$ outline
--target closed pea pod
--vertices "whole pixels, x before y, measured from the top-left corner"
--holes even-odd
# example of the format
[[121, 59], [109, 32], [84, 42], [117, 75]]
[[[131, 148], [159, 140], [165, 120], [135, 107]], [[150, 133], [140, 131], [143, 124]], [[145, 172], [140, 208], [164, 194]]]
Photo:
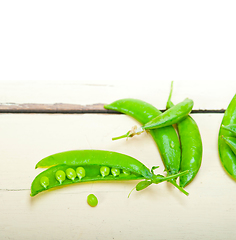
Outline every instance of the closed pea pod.
[[115, 140], [127, 137], [132, 137], [137, 134], [138, 135], [147, 130], [161, 128], [175, 124], [186, 118], [191, 111], [193, 107], [193, 101], [190, 99], [186, 98], [185, 100], [177, 104], [163, 113], [162, 113], [143, 125], [143, 126], [137, 129], [136, 127], [133, 128], [125, 134], [121, 136], [113, 138], [113, 140]]
[[[149, 131], [155, 142], [158, 148], [165, 167], [168, 174], [175, 174], [179, 172], [180, 166], [180, 147], [179, 140], [177, 134], [175, 130], [171, 125], [166, 127], [150, 130]], [[128, 98], [125, 99], [121, 99], [114, 102], [110, 104], [104, 106], [105, 109], [114, 110], [123, 113], [132, 117], [138, 121], [142, 124], [149, 122], [156, 117], [163, 113], [150, 104], [141, 100]]]
[[[67, 155], [73, 156], [80, 155], [80, 151], [85, 151], [83, 150], [78, 150], [73, 153], [70, 151], [52, 155], [50, 159], [54, 159], [54, 165], [36, 176], [31, 186], [31, 196], [34, 196], [43, 191], [59, 186], [71, 184], [76, 183], [88, 182], [92, 181], [123, 180], [132, 180], [147, 179], [151, 181], [156, 184], [179, 176], [188, 173], [184, 172], [180, 173], [166, 177], [162, 176], [162, 178], [156, 177], [159, 176], [152, 173], [148, 168], [136, 159], [126, 155], [114, 152], [107, 151], [97, 150], [100, 158], [97, 158], [96, 151], [92, 150], [92, 152], [96, 157], [91, 159], [78, 158], [68, 159]], [[57, 180], [55, 176], [56, 172], [61, 171], [65, 172], [69, 169], [70, 173], [76, 172], [77, 167], [84, 167], [86, 175], [81, 179], [77, 177], [73, 178], [67, 178], [61, 183]], [[102, 175], [101, 167], [110, 168], [116, 168], [120, 169], [120, 174], [115, 177], [111, 174], [103, 176]], [[49, 185], [45, 188], [41, 183], [41, 178], [48, 178]], [[112, 155], [114, 153], [114, 159], [112, 158], [106, 159], [106, 156]], [[123, 173], [122, 170], [130, 171], [129, 175]], [[67, 159], [67, 164], [60, 163]], [[66, 165], [72, 163], [73, 161], [73, 165]], [[87, 151], [87, 155], [89, 154]]]
[[[180, 145], [178, 137], [176, 132], [173, 126], [168, 126], [160, 128], [148, 130], [156, 143], [160, 153], [163, 162], [168, 175], [175, 174], [179, 172], [180, 166]], [[105, 109], [114, 110], [119, 112], [124, 113], [132, 117], [138, 121], [142, 124], [148, 123], [149, 122], [162, 114], [162, 112], [155, 108], [155, 107], [148, 103], [138, 99], [127, 98], [125, 99], [121, 99], [114, 102], [110, 104], [104, 106]], [[174, 186], [178, 187], [174, 180], [169, 180]], [[189, 194], [182, 189], [187, 196]]]
[[235, 179], [236, 179], [236, 157], [229, 145], [226, 143], [224, 139], [222, 139], [222, 136], [227, 137], [234, 137], [235, 135], [233, 132], [221, 126], [225, 126], [232, 125], [236, 124], [236, 94], [235, 94], [228, 106], [225, 112], [220, 126], [218, 140], [218, 149], [220, 158], [222, 165], [228, 174]]
[[[198, 172], [200, 168], [202, 160], [202, 142], [201, 137], [198, 126], [191, 116], [187, 116], [186, 118], [179, 122], [177, 124], [178, 131], [180, 139], [181, 147], [181, 160], [180, 171], [190, 170], [189, 171], [186, 175], [180, 177], [180, 185], [181, 187], [185, 187], [187, 185], [194, 179]], [[171, 98], [173, 87], [173, 81], [171, 84], [171, 89], [169, 97], [167, 104], [167, 108], [171, 108], [175, 105], [171, 102]]]

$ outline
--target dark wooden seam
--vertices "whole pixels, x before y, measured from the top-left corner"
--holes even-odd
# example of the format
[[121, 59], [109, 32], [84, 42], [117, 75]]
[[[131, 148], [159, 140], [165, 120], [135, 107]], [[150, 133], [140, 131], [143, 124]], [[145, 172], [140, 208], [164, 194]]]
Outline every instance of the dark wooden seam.
[[[112, 114], [122, 114], [120, 113], [115, 111], [109, 110], [104, 109], [104, 104], [101, 103], [88, 105], [70, 104], [65, 103], [45, 104], [24, 103], [22, 104], [11, 103], [8, 103], [4, 104], [0, 104], [0, 113], [53, 113], [70, 114], [77, 113], [75, 114], [90, 113], [98, 113], [105, 114], [103, 113]], [[197, 110], [192, 110], [191, 114], [192, 113], [224, 113], [226, 109], [195, 109]], [[161, 109], [162, 113], [166, 109]]]

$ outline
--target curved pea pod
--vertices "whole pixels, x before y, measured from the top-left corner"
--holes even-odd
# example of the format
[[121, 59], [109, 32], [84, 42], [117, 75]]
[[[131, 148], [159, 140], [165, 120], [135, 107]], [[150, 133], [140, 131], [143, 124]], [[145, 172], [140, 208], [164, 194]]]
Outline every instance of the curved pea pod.
[[[188, 115], [186, 118], [181, 121], [177, 123], [177, 127], [179, 135], [181, 148], [181, 158], [180, 171], [184, 171], [188, 170], [190, 171], [186, 174], [180, 177], [179, 182], [181, 187], [185, 187], [187, 185], [194, 179], [198, 172], [200, 168], [202, 160], [202, 142], [200, 132], [198, 127], [196, 123], [192, 117]], [[171, 89], [169, 97], [166, 108], [170, 108], [174, 107], [174, 105], [171, 101], [172, 90], [173, 86], [173, 82], [172, 81], [171, 88]]]
[[[34, 196], [41, 192], [60, 186], [77, 183], [94, 181], [123, 180], [133, 180], [144, 179], [149, 180], [153, 183], [158, 184], [158, 183], [172, 179], [187, 173], [188, 172], [184, 172], [164, 177], [164, 176], [160, 179], [152, 171], [158, 167], [153, 167], [151, 172], [146, 166], [136, 159], [120, 153], [100, 150], [76, 150], [56, 154], [44, 159], [37, 164], [40, 165], [52, 166], [38, 175], [33, 181], [31, 187], [31, 196]], [[187, 192], [185, 191], [177, 185], [176, 187], [181, 191], [187, 195]], [[85, 158], [78, 158], [78, 155], [83, 152]], [[93, 152], [93, 157], [87, 158], [91, 152], [91, 155]], [[66, 179], [64, 176], [63, 171], [66, 175]], [[109, 170], [113, 168], [113, 172]], [[78, 176], [75, 176], [77, 172]]]
[[44, 158], [36, 164], [36, 168], [41, 167], [48, 167], [60, 164], [64, 164], [72, 166], [79, 166], [94, 165], [112, 167], [117, 168], [121, 168], [127, 171], [135, 172], [148, 178], [152, 175], [147, 167], [139, 161], [132, 157], [121, 153], [111, 151], [101, 150], [74, 150], [70, 151], [67, 151], [54, 154]]
[[[146, 130], [156, 129], [165, 127], [170, 126], [179, 122], [186, 118], [191, 111], [193, 107], [193, 101], [190, 99], [186, 98], [184, 101], [174, 106], [163, 113], [160, 114], [153, 118], [148, 122], [147, 122], [142, 126], [139, 128], [134, 127], [129, 131], [125, 134], [118, 137], [112, 138], [112, 140], [115, 140], [127, 137], [133, 137], [134, 135], [138, 135], [145, 131]], [[104, 107], [108, 107], [110, 105], [108, 105]]]
[[163, 113], [142, 126], [143, 130], [144, 128], [145, 130], [158, 128], [172, 125], [177, 123], [181, 121], [186, 118], [191, 111], [193, 107], [193, 100], [186, 98], [185, 100], [175, 105], [171, 108], [167, 110]]
[[234, 137], [234, 133], [223, 127], [221, 126], [227, 126], [232, 124], [236, 124], [236, 94], [235, 94], [228, 106], [224, 114], [224, 116], [221, 123], [218, 138], [218, 149], [221, 162], [224, 168], [229, 175], [235, 179], [236, 179], [236, 157], [234, 153], [232, 151], [230, 147], [221, 136], [228, 137]]
[[[169, 126], [165, 127], [151, 130], [148, 130], [156, 143], [160, 153], [163, 162], [165, 167], [168, 174], [175, 174], [179, 172], [180, 166], [180, 145], [179, 141], [178, 136], [173, 126]], [[106, 109], [112, 110], [123, 113], [132, 117], [138, 121], [142, 124], [144, 124], [150, 121], [163, 113], [157, 109], [152, 105], [148, 103], [141, 100], [129, 98], [124, 98], [126, 99], [121, 99], [114, 102], [103, 107]]]

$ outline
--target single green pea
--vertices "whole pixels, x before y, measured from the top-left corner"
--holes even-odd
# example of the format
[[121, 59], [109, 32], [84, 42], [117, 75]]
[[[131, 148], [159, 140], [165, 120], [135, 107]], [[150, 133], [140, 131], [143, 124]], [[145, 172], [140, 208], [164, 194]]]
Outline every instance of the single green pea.
[[79, 167], [76, 169], [76, 173], [78, 177], [80, 180], [84, 177], [85, 177], [86, 173], [84, 168], [83, 167]]
[[97, 206], [98, 202], [98, 201], [97, 197], [93, 194], [89, 194], [87, 197], [87, 201], [90, 206], [93, 207]]
[[74, 180], [76, 177], [76, 173], [74, 169], [73, 168], [69, 168], [65, 170], [67, 171], [66, 172], [67, 178], [73, 181], [74, 181]]
[[61, 185], [62, 183], [65, 179], [65, 172], [61, 170], [58, 170], [55, 175], [56, 179], [58, 180]]
[[45, 189], [49, 186], [49, 178], [45, 176], [43, 176], [42, 178], [41, 176], [40, 183]]
[[122, 169], [124, 170], [122, 170], [125, 175], [130, 175], [130, 171], [128, 170]]
[[121, 175], [120, 174], [120, 169], [116, 168], [111, 168], [111, 172], [114, 177]]
[[100, 172], [102, 176], [103, 177], [108, 176], [110, 172], [110, 168], [105, 166], [103, 166], [100, 168]]

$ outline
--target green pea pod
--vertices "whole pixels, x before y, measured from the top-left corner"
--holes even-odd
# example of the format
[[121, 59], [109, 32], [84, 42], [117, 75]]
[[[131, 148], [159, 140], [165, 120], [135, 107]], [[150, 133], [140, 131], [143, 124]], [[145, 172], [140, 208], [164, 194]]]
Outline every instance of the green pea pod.
[[[160, 114], [153, 118], [148, 122], [139, 128], [134, 127], [129, 131], [125, 134], [118, 137], [112, 138], [112, 140], [117, 140], [123, 138], [129, 137], [133, 137], [134, 135], [138, 135], [145, 131], [146, 130], [156, 129], [165, 127], [170, 126], [179, 122], [186, 118], [191, 111], [193, 106], [193, 102], [192, 100], [187, 98], [182, 102], [174, 106], [163, 113]], [[108, 107], [111, 105], [107, 105], [104, 107]], [[144, 111], [146, 111], [145, 108]]]
[[228, 137], [234, 137], [234, 135], [235, 134], [224, 127], [232, 124], [236, 124], [236, 94], [235, 94], [228, 106], [224, 114], [220, 127], [218, 139], [218, 149], [221, 162], [224, 168], [229, 175], [235, 179], [236, 179], [236, 157], [234, 153], [232, 151], [230, 147], [221, 136]]
[[[201, 137], [198, 126], [197, 125], [195, 121], [188, 115], [185, 119], [177, 123], [177, 127], [179, 135], [181, 147], [181, 160], [180, 171], [184, 171], [189, 170], [188, 174], [181, 176], [179, 181], [181, 187], [185, 187], [187, 185], [194, 179], [198, 172], [200, 168], [202, 160], [202, 142]], [[171, 84], [171, 89], [169, 97], [167, 103], [167, 108], [172, 108], [174, 105], [171, 101], [172, 92], [173, 88], [173, 81]]]
[[71, 150], [73, 151], [68, 151], [54, 154], [47, 157], [43, 159], [37, 163], [36, 168], [41, 167], [48, 167], [60, 164], [65, 164], [70, 166], [77, 165], [81, 166], [90, 165], [94, 165], [105, 166], [109, 167], [120, 168], [121, 165], [124, 169], [128, 171], [135, 172], [147, 178], [151, 176], [150, 170], [144, 166], [141, 162], [130, 156], [123, 154], [111, 151], [99, 150]]
[[226, 137], [222, 136], [223, 141], [224, 140], [234, 153], [236, 156], [236, 137]]
[[[112, 175], [105, 176], [105, 177], [101, 175], [100, 170], [100, 168], [104, 166], [102, 165], [80, 165], [84, 163], [81, 160], [81, 164], [71, 166], [64, 164], [60, 164], [49, 168], [41, 173], [37, 176], [36, 177], [32, 183], [31, 188], [31, 196], [34, 196], [43, 191], [53, 188], [70, 184], [77, 183], [96, 181], [121, 180], [135, 180], [144, 179], [146, 178], [142, 175], [137, 173], [138, 172], [133, 173], [132, 171], [130, 175], [128, 175], [128, 176], [122, 173], [117, 177], [115, 177]], [[58, 181], [56, 177], [55, 176], [58, 171], [62, 171], [66, 172], [67, 168], [71, 168], [75, 170], [78, 166], [84, 168], [86, 172], [86, 176], [81, 179], [77, 177], [73, 180], [67, 178], [62, 182]], [[46, 176], [49, 180], [49, 184], [46, 189], [43, 185], [42, 185], [40, 180]], [[151, 178], [153, 174], [150, 174], [149, 178]], [[148, 171], [148, 168], [144, 170]]]
[[[154, 174], [144, 165], [136, 159], [120, 153], [98, 150], [80, 150], [76, 151], [72, 151], [64, 152], [52, 155], [49, 157], [44, 159], [38, 163], [38, 165], [42, 164], [47, 166], [54, 165], [36, 176], [31, 185], [31, 196], [34, 196], [41, 192], [60, 186], [77, 183], [94, 181], [123, 180], [135, 180], [142, 179], [149, 180], [153, 183], [158, 184], [158, 183], [172, 179], [187, 173], [187, 171], [166, 177], [162, 176], [160, 180], [160, 176]], [[116, 172], [115, 176], [109, 171], [105, 170], [107, 174], [103, 174], [103, 168], [113, 168], [121, 170]], [[78, 168], [83, 168], [83, 175], [76, 176], [75, 174]], [[81, 152], [85, 153], [84, 158], [78, 158]], [[67, 178], [64, 178], [62, 172], [66, 172]], [[186, 192], [178, 186], [176, 186], [181, 191], [186, 194]], [[91, 152], [94, 157], [87, 158]]]
[[[150, 130], [149, 131], [151, 135], [156, 143], [158, 148], [165, 167], [168, 174], [175, 174], [179, 172], [180, 166], [180, 145], [178, 137], [176, 132], [172, 125], [166, 127]], [[152, 105], [148, 103], [141, 100], [135, 99], [127, 98], [125, 99], [121, 99], [114, 102], [108, 105], [105, 105], [104, 108], [107, 109], [112, 110], [123, 113], [132, 117], [138, 121], [142, 124], [144, 124], [150, 121], [163, 113], [157, 109]]]
[[149, 122], [142, 126], [143, 130], [144, 128], [145, 130], [158, 128], [172, 125], [177, 123], [181, 121], [186, 118], [191, 111], [193, 107], [193, 101], [190, 99], [186, 98], [184, 101], [177, 104], [160, 115], [153, 119]]
[[222, 128], [229, 131], [235, 135], [236, 137], [236, 124], [230, 124], [226, 126], [222, 125], [221, 128]]

